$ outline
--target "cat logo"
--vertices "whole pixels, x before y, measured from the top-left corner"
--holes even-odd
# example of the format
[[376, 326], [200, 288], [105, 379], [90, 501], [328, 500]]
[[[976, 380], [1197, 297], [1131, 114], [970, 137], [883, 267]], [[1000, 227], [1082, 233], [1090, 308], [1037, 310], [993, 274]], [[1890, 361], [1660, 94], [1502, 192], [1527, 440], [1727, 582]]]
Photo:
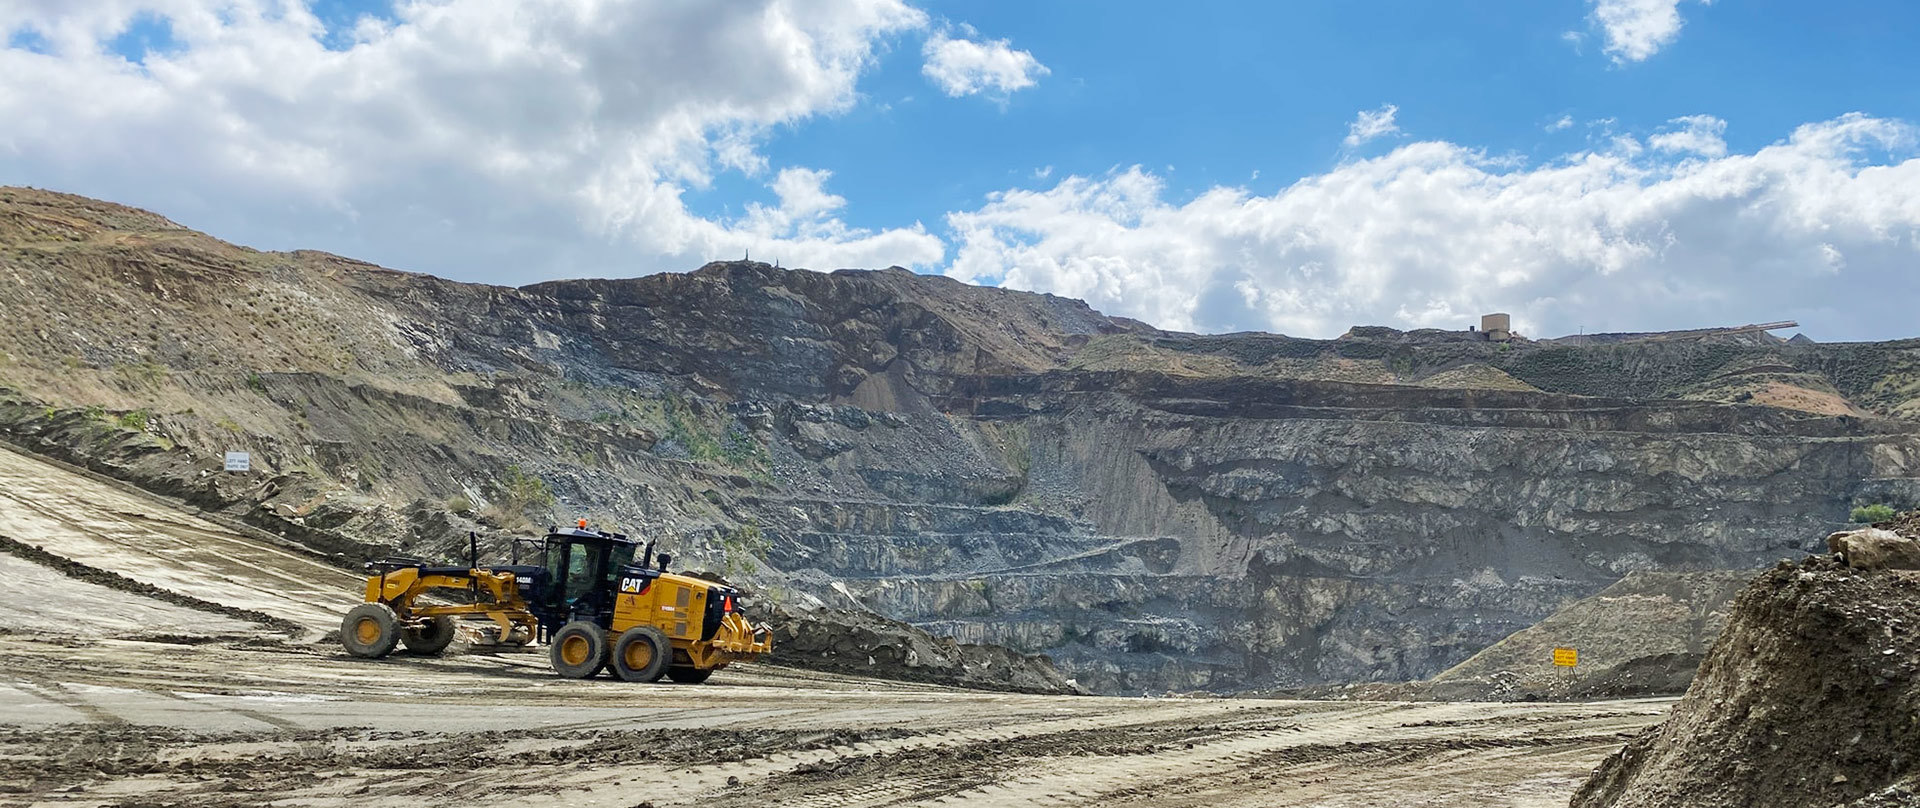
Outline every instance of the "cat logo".
[[648, 588], [653, 579], [644, 577], [623, 577], [620, 583], [620, 592], [627, 594], [643, 594]]

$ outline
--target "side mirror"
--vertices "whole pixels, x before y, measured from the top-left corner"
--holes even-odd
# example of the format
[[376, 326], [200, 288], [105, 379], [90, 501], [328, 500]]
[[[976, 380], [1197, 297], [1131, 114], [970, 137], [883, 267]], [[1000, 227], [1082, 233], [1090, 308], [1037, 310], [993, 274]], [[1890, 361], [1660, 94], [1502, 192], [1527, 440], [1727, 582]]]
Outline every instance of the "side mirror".
[[658, 554], [658, 569], [663, 572], [667, 571], [672, 558], [671, 554], [663, 552]]

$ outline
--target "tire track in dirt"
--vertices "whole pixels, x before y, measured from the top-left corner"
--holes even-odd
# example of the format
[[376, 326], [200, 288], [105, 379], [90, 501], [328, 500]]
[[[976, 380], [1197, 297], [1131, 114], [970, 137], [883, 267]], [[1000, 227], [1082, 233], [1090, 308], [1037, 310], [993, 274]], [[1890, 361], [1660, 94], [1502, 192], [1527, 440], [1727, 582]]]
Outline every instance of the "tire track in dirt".
[[29, 674], [18, 675], [9, 683], [14, 687], [31, 695], [67, 708], [86, 717], [91, 722], [100, 724], [123, 725], [128, 723], [125, 719], [92, 703], [72, 693], [50, 678]]
[[200, 599], [266, 613], [324, 632], [354, 599], [358, 577], [348, 571], [176, 511], [177, 505], [151, 501], [113, 486], [0, 446], [0, 528], [23, 542], [83, 564], [112, 570], [123, 577]]
[[1465, 721], [1415, 731], [1409, 740], [1405, 721], [1377, 720], [1451, 714], [1452, 705], [1358, 706], [1347, 711], [1318, 711], [1319, 724], [1307, 726], [1276, 716], [1211, 725], [1191, 719], [1158, 724], [1146, 722], [1102, 729], [1062, 727], [1042, 734], [987, 736], [956, 745], [916, 743], [912, 747], [800, 767], [702, 799], [822, 808], [897, 805], [952, 799], [968, 804], [1045, 805], [1107, 804], [1141, 794], [1163, 795], [1232, 779], [1246, 771], [1361, 756], [1378, 758], [1354, 764], [1366, 766], [1460, 750], [1619, 744], [1623, 734], [1553, 738], [1471, 738], [1484, 728]]
[[290, 635], [304, 633], [307, 627], [258, 611], [242, 609], [189, 596], [126, 577], [113, 572], [77, 562], [29, 545], [5, 535], [0, 535], [0, 551], [54, 570], [69, 577], [119, 591], [151, 598], [163, 602], [259, 624]]

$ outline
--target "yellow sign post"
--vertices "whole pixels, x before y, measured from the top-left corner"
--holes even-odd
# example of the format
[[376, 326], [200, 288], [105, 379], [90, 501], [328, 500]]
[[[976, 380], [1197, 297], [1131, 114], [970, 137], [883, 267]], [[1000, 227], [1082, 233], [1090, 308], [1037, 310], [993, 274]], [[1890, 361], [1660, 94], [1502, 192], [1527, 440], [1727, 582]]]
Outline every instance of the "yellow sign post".
[[1575, 667], [1578, 662], [1578, 653], [1576, 649], [1570, 648], [1555, 648], [1553, 651], [1553, 665], [1560, 667]]

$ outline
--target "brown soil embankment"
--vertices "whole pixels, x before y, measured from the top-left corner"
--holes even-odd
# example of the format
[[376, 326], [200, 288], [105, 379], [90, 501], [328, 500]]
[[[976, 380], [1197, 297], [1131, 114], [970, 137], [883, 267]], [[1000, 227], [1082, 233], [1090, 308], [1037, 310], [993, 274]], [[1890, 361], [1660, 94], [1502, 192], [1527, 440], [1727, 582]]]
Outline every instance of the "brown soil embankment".
[[1573, 808], [1660, 808], [1683, 805], [1701, 808], [1785, 808], [1920, 805], [1920, 572], [1848, 569], [1835, 557], [1819, 556], [1798, 564], [1783, 563], [1754, 580], [1738, 598], [1726, 629], [1709, 653], [1692, 686], [1665, 723], [1649, 730], [1607, 760], [1573, 799]]

